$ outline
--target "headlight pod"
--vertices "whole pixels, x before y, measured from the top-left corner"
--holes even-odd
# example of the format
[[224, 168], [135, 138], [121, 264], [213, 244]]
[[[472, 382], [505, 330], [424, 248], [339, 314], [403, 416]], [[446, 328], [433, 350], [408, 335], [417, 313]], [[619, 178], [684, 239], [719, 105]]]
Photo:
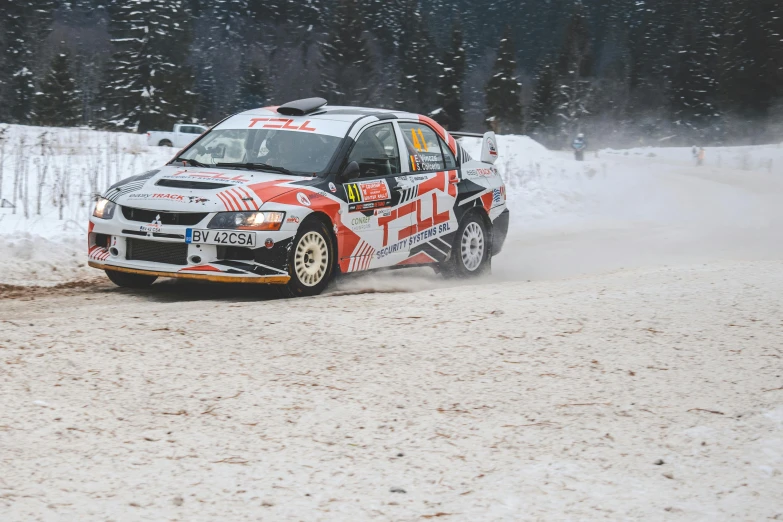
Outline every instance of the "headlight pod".
[[220, 212], [213, 218], [207, 226], [208, 229], [226, 229], [249, 230], [258, 230], [275, 231], [280, 229], [284, 220], [285, 212]]
[[107, 199], [100, 197], [96, 203], [95, 208], [93, 212], [93, 216], [100, 219], [105, 219], [107, 220], [112, 219], [116, 208], [116, 204]]

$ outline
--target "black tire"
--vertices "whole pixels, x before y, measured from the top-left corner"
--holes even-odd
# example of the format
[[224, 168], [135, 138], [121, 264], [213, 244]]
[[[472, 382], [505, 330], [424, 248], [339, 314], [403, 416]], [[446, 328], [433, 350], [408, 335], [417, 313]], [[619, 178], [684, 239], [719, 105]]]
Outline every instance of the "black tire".
[[160, 146], [171, 147], [173, 146], [172, 142], [168, 140], [161, 140], [158, 145]]
[[491, 237], [484, 219], [477, 211], [471, 211], [462, 220], [456, 234], [449, 259], [441, 264], [441, 271], [446, 277], [463, 278], [477, 277], [488, 274], [491, 270]]
[[302, 297], [318, 295], [324, 291], [334, 275], [336, 249], [328, 229], [323, 223], [317, 220], [310, 220], [305, 222], [300, 226], [292, 246], [288, 261], [288, 271], [291, 278], [289, 283], [280, 288], [282, 297]]
[[104, 270], [109, 279], [116, 285], [123, 288], [140, 289], [147, 288], [157, 280], [157, 276], [152, 276], [122, 272], [113, 270]]

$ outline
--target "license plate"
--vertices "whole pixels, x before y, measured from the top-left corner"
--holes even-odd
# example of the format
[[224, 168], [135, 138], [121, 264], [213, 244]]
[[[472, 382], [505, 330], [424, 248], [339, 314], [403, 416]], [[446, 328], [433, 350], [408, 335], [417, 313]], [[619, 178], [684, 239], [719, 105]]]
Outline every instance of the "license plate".
[[231, 246], [252, 247], [256, 246], [256, 232], [232, 231], [210, 230], [186, 229], [185, 243], [200, 244], [227, 245]]

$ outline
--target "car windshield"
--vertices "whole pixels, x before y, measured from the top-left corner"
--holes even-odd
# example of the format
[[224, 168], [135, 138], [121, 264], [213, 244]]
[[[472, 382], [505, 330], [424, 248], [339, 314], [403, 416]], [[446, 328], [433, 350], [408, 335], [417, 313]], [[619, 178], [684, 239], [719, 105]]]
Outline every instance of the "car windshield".
[[272, 170], [290, 171], [291, 175], [314, 176], [324, 171], [335, 153], [342, 139], [341, 137], [313, 132], [258, 128], [221, 128], [217, 127], [178, 157], [178, 161], [191, 160], [205, 166], [229, 166], [262, 170], [267, 166]]

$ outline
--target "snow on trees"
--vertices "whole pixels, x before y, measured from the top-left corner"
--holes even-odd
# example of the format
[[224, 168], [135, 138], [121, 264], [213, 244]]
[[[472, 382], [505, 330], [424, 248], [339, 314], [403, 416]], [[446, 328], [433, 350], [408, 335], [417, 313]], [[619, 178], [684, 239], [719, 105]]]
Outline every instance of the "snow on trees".
[[82, 120], [82, 105], [80, 95], [81, 94], [71, 73], [69, 56], [65, 53], [58, 53], [52, 61], [51, 69], [41, 83], [40, 89], [35, 96], [35, 111], [34, 119], [37, 125], [67, 127], [79, 125]]
[[462, 97], [465, 78], [466, 60], [466, 55], [461, 25], [455, 20], [451, 36], [451, 46], [440, 63], [442, 72], [439, 78], [438, 101], [438, 108], [432, 117], [446, 128], [452, 130], [462, 130], [464, 125], [464, 113]]
[[109, 63], [102, 92], [102, 127], [143, 131], [155, 128], [167, 127], [176, 122], [189, 120], [196, 97], [192, 91], [193, 79], [191, 71], [185, 63], [190, 35], [188, 29], [189, 13], [184, 0], [113, 0], [108, 7], [111, 17], [110, 32], [114, 53]]
[[321, 57], [319, 65], [322, 79], [317, 92], [335, 105], [361, 105], [369, 99], [373, 82], [374, 68], [364, 34], [364, 30], [360, 13], [358, 0], [340, 0], [332, 19], [331, 32], [325, 41], [320, 45]]
[[521, 85], [516, 76], [516, 64], [514, 46], [511, 38], [512, 30], [508, 26], [500, 43], [491, 77], [486, 86], [486, 103], [487, 107], [485, 120], [488, 127], [499, 133], [517, 133], [522, 131], [523, 117], [521, 96]]

